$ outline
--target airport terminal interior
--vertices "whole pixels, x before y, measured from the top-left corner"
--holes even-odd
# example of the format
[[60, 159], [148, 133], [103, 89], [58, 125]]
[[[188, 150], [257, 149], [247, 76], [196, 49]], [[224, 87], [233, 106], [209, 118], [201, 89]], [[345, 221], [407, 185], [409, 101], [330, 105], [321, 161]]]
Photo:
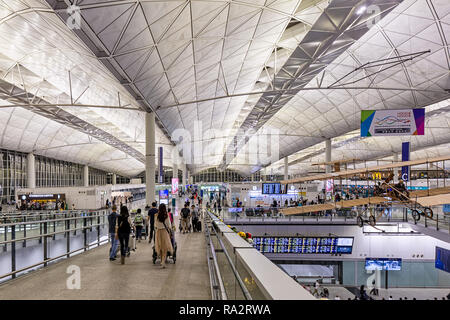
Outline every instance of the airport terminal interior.
[[439, 300], [450, 300], [450, 0], [0, 0], [0, 300]]

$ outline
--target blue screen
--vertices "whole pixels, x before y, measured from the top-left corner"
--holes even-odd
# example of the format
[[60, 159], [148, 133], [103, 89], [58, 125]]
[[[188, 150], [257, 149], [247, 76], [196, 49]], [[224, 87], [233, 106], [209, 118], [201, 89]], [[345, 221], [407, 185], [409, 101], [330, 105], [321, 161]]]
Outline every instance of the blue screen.
[[384, 268], [385, 270], [394, 271], [401, 271], [402, 261], [401, 259], [387, 259], [385, 260], [384, 261]]
[[258, 251], [270, 253], [286, 253], [309, 254], [329, 254], [336, 253], [351, 254], [352, 250], [353, 238], [320, 237], [253, 237], [253, 245]]
[[436, 247], [435, 266], [437, 268], [444, 271], [449, 272], [450, 272], [450, 250], [444, 249], [446, 248]]
[[365, 263], [365, 269], [368, 270], [381, 270], [396, 271], [400, 271], [401, 269], [402, 263], [402, 259], [398, 258], [366, 258]]
[[368, 270], [383, 270], [383, 265], [384, 265], [383, 261], [378, 259], [374, 259], [366, 258], [365, 263], [365, 269]]

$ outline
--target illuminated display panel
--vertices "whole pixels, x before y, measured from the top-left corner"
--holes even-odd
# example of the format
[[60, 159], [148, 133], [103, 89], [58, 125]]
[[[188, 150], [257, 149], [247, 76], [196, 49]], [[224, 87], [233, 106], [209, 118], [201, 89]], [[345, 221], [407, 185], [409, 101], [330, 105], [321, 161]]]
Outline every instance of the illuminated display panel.
[[287, 190], [286, 187], [287, 186], [280, 183], [263, 183], [262, 186], [262, 194], [286, 194]]
[[263, 253], [285, 253], [308, 254], [331, 254], [335, 253], [348, 254], [352, 254], [353, 238], [351, 237], [284, 237], [253, 237], [253, 244], [254, 248]]

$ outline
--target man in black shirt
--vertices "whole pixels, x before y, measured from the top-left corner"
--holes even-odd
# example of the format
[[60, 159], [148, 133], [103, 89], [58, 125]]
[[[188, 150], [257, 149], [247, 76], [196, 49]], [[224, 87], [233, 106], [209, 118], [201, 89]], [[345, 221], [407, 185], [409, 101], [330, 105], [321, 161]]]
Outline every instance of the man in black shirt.
[[152, 203], [152, 208], [148, 211], [148, 215], [147, 219], [149, 223], [150, 234], [149, 235], [149, 243], [151, 243], [153, 237], [154, 227], [155, 216], [158, 212], [157, 205], [156, 201]]
[[183, 234], [189, 231], [189, 222], [191, 215], [189, 208], [187, 204], [186, 203], [184, 207], [181, 211], [181, 230]]
[[116, 212], [117, 208], [114, 204], [112, 207], [112, 212], [108, 215], [109, 231], [111, 243], [110, 256], [110, 261], [114, 261], [116, 258], [116, 253], [118, 246], [118, 241], [115, 237], [115, 230], [117, 218], [120, 215]]

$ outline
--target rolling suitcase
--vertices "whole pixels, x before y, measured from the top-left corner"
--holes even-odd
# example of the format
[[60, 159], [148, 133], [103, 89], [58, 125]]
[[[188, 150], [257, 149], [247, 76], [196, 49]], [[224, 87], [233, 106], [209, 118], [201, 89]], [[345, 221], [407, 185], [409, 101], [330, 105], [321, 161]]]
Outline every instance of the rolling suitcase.
[[202, 230], [202, 224], [200, 220], [198, 220], [196, 224], [196, 230], [199, 232], [203, 231]]
[[136, 249], [136, 237], [134, 233], [130, 233], [128, 245], [128, 256], [129, 256], [131, 251], [135, 251]]

